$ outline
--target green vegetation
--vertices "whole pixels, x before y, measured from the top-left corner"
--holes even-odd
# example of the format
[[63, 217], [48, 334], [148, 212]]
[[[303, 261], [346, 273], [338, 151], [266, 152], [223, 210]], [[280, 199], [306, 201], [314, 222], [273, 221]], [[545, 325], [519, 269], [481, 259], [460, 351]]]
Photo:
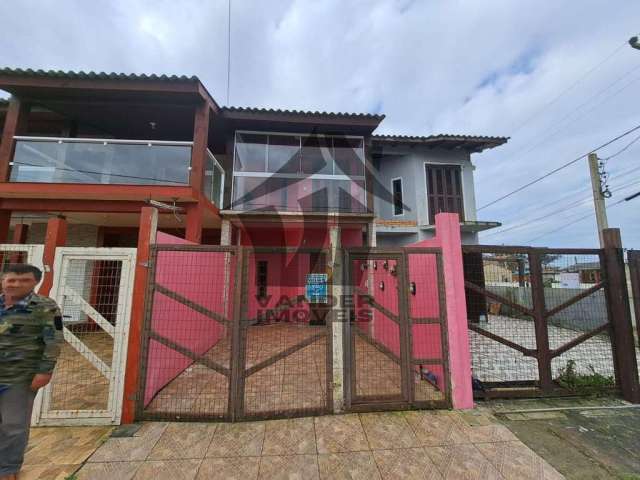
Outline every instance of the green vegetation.
[[598, 393], [599, 390], [607, 389], [615, 385], [615, 381], [613, 377], [608, 377], [596, 372], [592, 365], [587, 366], [591, 370], [591, 374], [579, 374], [576, 370], [576, 362], [573, 360], [569, 360], [564, 368], [560, 372], [556, 380], [559, 385], [574, 393], [585, 394]]

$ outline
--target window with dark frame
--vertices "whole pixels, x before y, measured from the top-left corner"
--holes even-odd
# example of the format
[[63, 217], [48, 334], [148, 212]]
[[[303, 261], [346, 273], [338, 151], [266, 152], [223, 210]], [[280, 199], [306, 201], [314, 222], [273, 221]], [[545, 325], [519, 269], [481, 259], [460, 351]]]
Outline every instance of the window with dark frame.
[[267, 283], [268, 265], [268, 261], [257, 261], [256, 277], [257, 293], [258, 298], [267, 298]]
[[457, 165], [443, 165], [425, 164], [426, 174], [427, 192], [429, 219], [429, 224], [435, 224], [435, 215], [442, 212], [453, 213], [458, 213], [461, 221], [465, 220], [461, 175], [461, 167]]
[[403, 215], [404, 212], [403, 207], [402, 182], [401, 178], [392, 180], [393, 207], [394, 215]]

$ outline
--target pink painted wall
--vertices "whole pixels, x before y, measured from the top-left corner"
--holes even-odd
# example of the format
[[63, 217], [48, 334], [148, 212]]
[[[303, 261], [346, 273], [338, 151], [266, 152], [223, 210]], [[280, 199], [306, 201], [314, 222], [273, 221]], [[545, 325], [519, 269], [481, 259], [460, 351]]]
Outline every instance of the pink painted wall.
[[[457, 409], [473, 408], [473, 396], [471, 380], [471, 359], [468, 332], [460, 231], [458, 214], [441, 213], [436, 215], [436, 234], [435, 238], [413, 244], [409, 247], [441, 247], [444, 275], [447, 321], [447, 327], [448, 345], [453, 407]], [[435, 345], [429, 344], [430, 332], [424, 332], [419, 344], [429, 352], [435, 352]], [[414, 350], [416, 345], [414, 341]]]
[[[224, 274], [225, 254], [220, 252], [174, 252], [160, 251], [156, 265], [156, 283], [176, 292], [192, 301], [224, 316]], [[189, 349], [197, 354], [203, 354], [215, 345], [225, 334], [224, 327], [205, 316], [157, 292], [153, 299], [153, 308], [151, 326], [153, 331]], [[192, 360], [152, 340], [149, 346], [144, 404], [147, 405], [163, 387], [192, 364]], [[183, 239], [159, 232], [156, 241], [160, 244], [193, 244]]]

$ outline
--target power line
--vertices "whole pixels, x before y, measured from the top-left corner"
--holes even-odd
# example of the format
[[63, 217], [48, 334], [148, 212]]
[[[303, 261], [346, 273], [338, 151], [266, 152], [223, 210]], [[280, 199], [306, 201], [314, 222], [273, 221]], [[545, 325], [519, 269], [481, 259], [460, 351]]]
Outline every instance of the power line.
[[595, 148], [584, 154], [568, 162], [538, 178], [504, 195], [478, 208], [478, 211], [495, 204], [541, 181], [588, 156], [589, 153], [593, 153], [636, 131], [640, 129], [640, 125], [638, 125], [633, 128]]
[[603, 161], [607, 161], [617, 156], [625, 151], [629, 148], [640, 139], [640, 135], [634, 139], [630, 142], [623, 148], [617, 152], [609, 156], [602, 159]]
[[[592, 199], [588, 196], [554, 211], [549, 212], [544, 215], [528, 220], [526, 220], [508, 228], [500, 231], [492, 232], [485, 236], [485, 238], [488, 236], [505, 233], [505, 232], [521, 228], [532, 224], [538, 222], [558, 213], [561, 213], [570, 209], [585, 205]], [[640, 178], [637, 178], [629, 182], [625, 183], [614, 189], [612, 193], [617, 193], [629, 187], [640, 183]], [[616, 205], [618, 203], [615, 203], [610, 206]]]
[[562, 97], [581, 83], [591, 74], [605, 63], [611, 59], [627, 45], [627, 41], [625, 41], [615, 49], [601, 61], [596, 65], [583, 74], [573, 83], [541, 108], [528, 117], [516, 127], [512, 134], [513, 135], [520, 130], [533, 119], [535, 118], [546, 109], [557, 102]]
[[567, 120], [571, 118], [576, 113], [586, 106], [593, 100], [607, 91], [624, 78], [640, 69], [640, 65], [627, 71], [605, 87], [589, 97], [588, 99], [563, 116], [560, 120], [544, 130], [542, 134], [542, 139], [535, 140], [526, 144], [511, 154], [515, 156], [522, 152], [527, 153], [540, 145], [550, 138], [552, 138], [572, 123], [583, 117], [595, 108], [610, 99], [616, 96], [632, 84], [637, 81], [640, 77], [636, 77], [626, 84], [622, 88], [607, 96], [590, 109], [582, 112], [572, 119], [570, 123], [560, 127]]
[[[531, 244], [539, 239], [562, 230], [574, 224], [586, 219], [594, 216], [596, 212], [590, 212], [590, 213], [564, 225], [560, 227], [553, 230], [548, 231], [537, 237], [533, 239], [526, 242], [525, 243]], [[626, 199], [622, 199], [610, 205], [608, 208], [611, 208], [624, 202]]]

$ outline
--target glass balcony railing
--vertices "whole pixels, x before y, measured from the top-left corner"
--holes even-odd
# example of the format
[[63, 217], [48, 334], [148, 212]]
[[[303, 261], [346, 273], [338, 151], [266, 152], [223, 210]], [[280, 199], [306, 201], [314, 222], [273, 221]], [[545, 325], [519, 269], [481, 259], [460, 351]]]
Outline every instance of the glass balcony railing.
[[222, 208], [224, 181], [225, 175], [224, 170], [215, 157], [208, 149], [205, 167], [203, 191], [205, 195], [210, 201], [218, 206], [218, 208]]
[[191, 159], [192, 142], [140, 141], [134, 140], [92, 139], [36, 137], [16, 137], [16, 147], [11, 169], [10, 182], [98, 184], [157, 185], [170, 185], [177, 186], [189, 184]]

